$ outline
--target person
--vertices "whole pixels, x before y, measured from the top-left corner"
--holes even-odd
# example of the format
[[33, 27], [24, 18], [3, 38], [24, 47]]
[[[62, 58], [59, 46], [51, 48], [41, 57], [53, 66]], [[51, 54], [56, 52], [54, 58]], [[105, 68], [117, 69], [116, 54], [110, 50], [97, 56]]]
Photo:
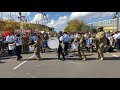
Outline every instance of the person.
[[99, 31], [96, 35], [96, 39], [97, 39], [96, 43], [96, 47], [98, 55], [98, 59], [103, 60], [104, 58], [104, 53], [103, 55], [106, 43], [106, 35], [104, 31], [103, 32], [103, 27], [98, 28], [99, 30]]
[[[81, 31], [80, 33], [79, 31], [77, 40], [79, 45], [78, 46], [78, 50], [79, 60], [87, 60], [86, 59], [86, 57], [84, 53], [84, 46], [85, 42], [84, 41], [84, 37]], [[83, 55], [83, 59], [82, 58]]]
[[70, 38], [68, 34], [66, 33], [68, 32], [64, 32], [63, 40], [64, 44], [64, 48], [65, 56], [69, 55], [68, 54], [68, 46]]
[[14, 43], [15, 39], [15, 36], [11, 33], [6, 37], [6, 41], [8, 44], [8, 53], [9, 55], [13, 55], [13, 52], [11, 51], [14, 51], [9, 48], [9, 45]]
[[27, 34], [23, 34], [23, 51], [24, 53], [28, 53], [29, 49], [29, 39]]
[[15, 46], [16, 46], [15, 50], [17, 58], [18, 61], [19, 59], [19, 62], [22, 58], [21, 54], [22, 44], [22, 38], [20, 34], [18, 34], [16, 35]]
[[34, 45], [35, 45], [35, 48], [34, 53], [37, 57], [38, 62], [41, 58], [40, 55], [40, 51], [41, 41], [40, 34], [39, 36], [38, 34], [37, 39]]
[[117, 38], [116, 42], [117, 46], [116, 44], [118, 50], [120, 51], [120, 32], [118, 30], [118, 34], [116, 40]]
[[0, 53], [4, 53], [5, 51], [4, 52], [5, 48], [4, 37], [5, 36], [1, 36], [0, 39], [0, 49], [3, 51]]
[[62, 41], [59, 41], [58, 54], [58, 60], [60, 60], [60, 55], [62, 55], [63, 59], [61, 60], [65, 60], [65, 55], [64, 57], [63, 49], [61, 43], [62, 45]]

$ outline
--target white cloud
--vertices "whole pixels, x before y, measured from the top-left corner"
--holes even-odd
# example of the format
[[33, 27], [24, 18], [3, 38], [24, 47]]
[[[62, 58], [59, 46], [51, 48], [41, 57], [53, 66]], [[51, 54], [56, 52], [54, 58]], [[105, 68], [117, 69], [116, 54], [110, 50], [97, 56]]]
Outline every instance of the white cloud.
[[[34, 17], [32, 21], [31, 19], [31, 23], [36, 23], [36, 21], [39, 21], [40, 24], [46, 23], [45, 21], [44, 23], [45, 19], [47, 20], [45, 17], [44, 18], [42, 14], [37, 13]], [[47, 17], [48, 19], [48, 15], [46, 15]], [[43, 20], [44, 20], [44, 21], [43, 22]]]
[[70, 19], [76, 19], [85, 20], [95, 18], [102, 18], [108, 16], [112, 16], [114, 12], [74, 12], [70, 15]]
[[114, 12], [72, 12], [70, 16], [62, 16], [57, 19], [57, 20], [52, 19], [50, 23], [47, 24], [47, 26], [54, 27], [56, 31], [63, 31], [65, 27], [66, 26], [68, 21], [74, 19], [84, 20], [82, 21], [95, 18], [101, 18], [99, 19], [106, 17], [106, 16], [110, 16], [111, 17], [112, 16]]
[[54, 27], [56, 31], [61, 31], [62, 30], [63, 31], [65, 27], [66, 26], [69, 19], [69, 17], [67, 16], [62, 16], [60, 17], [56, 20], [52, 19], [51, 22], [48, 23], [47, 26], [52, 27]]

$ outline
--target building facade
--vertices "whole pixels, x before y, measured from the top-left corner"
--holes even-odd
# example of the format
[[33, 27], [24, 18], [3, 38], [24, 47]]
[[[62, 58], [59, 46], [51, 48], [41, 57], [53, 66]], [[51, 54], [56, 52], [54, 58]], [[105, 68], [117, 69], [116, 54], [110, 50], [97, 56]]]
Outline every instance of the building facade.
[[[104, 30], [107, 31], [113, 31], [117, 30], [117, 19], [108, 19], [110, 20], [97, 21], [99, 22], [88, 23], [87, 25], [97, 28], [100, 27], [104, 27]], [[120, 29], [120, 17], [119, 19], [119, 31]]]

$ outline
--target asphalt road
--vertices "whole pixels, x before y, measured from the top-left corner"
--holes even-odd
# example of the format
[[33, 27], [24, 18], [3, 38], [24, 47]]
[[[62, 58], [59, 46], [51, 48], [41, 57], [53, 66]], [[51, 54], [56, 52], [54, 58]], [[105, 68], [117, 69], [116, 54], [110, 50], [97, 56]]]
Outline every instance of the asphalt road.
[[35, 58], [37, 57], [33, 57], [33, 58], [29, 60], [25, 60], [29, 58], [33, 55], [33, 53], [29, 54], [22, 54], [23, 58], [22, 61], [16, 61], [16, 56], [11, 56], [1, 57], [0, 61], [2, 61], [2, 63], [0, 63], [0, 78], [120, 78], [120, 54], [115, 52], [113, 53], [105, 53], [105, 60], [101, 61], [97, 60], [96, 61], [97, 55], [96, 53], [85, 53], [87, 57], [87, 59], [86, 61], [78, 60], [78, 56], [77, 53], [70, 53], [68, 57], [65, 57], [68, 59], [65, 61], [57, 60], [57, 53], [53, 52], [48, 52], [50, 53], [43, 53], [41, 54], [42, 60], [40, 61], [36, 61]]

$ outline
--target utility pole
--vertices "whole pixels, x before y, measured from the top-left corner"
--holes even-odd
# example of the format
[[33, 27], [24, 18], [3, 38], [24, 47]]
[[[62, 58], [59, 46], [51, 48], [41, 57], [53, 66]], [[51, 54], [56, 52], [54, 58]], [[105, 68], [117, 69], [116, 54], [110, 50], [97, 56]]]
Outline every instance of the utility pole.
[[2, 11], [1, 13], [1, 20], [2, 18]]
[[10, 13], [10, 21], [11, 19], [11, 11]]
[[117, 29], [116, 29], [118, 32], [119, 28], [119, 12], [115, 12], [114, 17], [113, 15], [112, 19], [118, 19], [115, 21], [117, 21], [116, 23], [117, 27], [116, 25]]
[[117, 31], [119, 31], [119, 12], [116, 12], [117, 18]]

